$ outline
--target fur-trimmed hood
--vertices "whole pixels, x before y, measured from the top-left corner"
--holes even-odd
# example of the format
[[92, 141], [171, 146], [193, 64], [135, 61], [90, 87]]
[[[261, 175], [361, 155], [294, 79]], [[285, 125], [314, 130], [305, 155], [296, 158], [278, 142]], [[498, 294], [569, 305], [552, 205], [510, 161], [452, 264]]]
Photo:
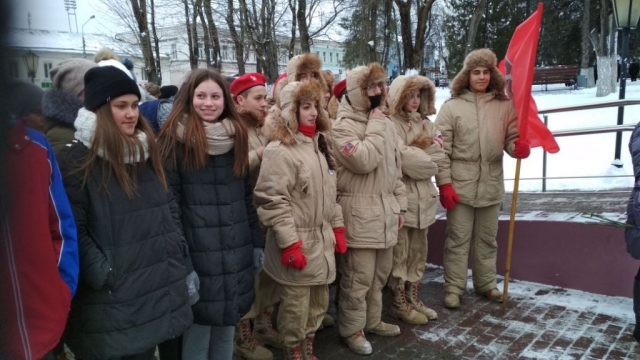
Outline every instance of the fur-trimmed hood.
[[450, 85], [452, 97], [458, 97], [469, 90], [470, 72], [474, 69], [479, 66], [487, 67], [490, 71], [490, 75], [491, 77], [487, 92], [494, 92], [498, 100], [506, 100], [505, 90], [506, 82], [503, 75], [500, 72], [497, 67], [497, 58], [494, 52], [489, 49], [478, 49], [469, 53], [465, 59], [463, 68], [456, 76]]
[[241, 120], [249, 127], [257, 127], [263, 125], [265, 119], [261, 118], [258, 114], [254, 113], [254, 112], [243, 109], [237, 108], [237, 112]]
[[333, 88], [335, 84], [335, 77], [332, 72], [331, 70], [324, 70], [322, 73], [328, 92], [333, 96]]
[[428, 115], [432, 115], [436, 113], [435, 106], [435, 86], [433, 82], [426, 77], [417, 75], [410, 76], [400, 75], [391, 84], [389, 92], [389, 115], [407, 115], [403, 108], [404, 105], [414, 91], [419, 91], [421, 99], [420, 106], [418, 110], [422, 118], [426, 118]]
[[279, 95], [287, 84], [297, 81], [297, 74], [309, 72], [313, 73], [315, 78], [321, 85], [322, 90], [326, 87], [325, 80], [322, 74], [322, 64], [317, 55], [309, 53], [305, 53], [293, 57], [289, 60], [286, 71], [287, 76], [277, 83], [274, 96], [276, 100], [276, 105], [280, 107], [279, 99]]
[[46, 129], [59, 125], [74, 129], [74, 122], [78, 116], [78, 112], [83, 106], [83, 102], [79, 98], [61, 90], [56, 89], [52, 89], [44, 93], [41, 105], [42, 114], [46, 119]]
[[354, 110], [367, 113], [371, 109], [371, 104], [368, 97], [366, 88], [372, 85], [378, 84], [381, 88], [381, 106], [385, 106], [387, 94], [386, 87], [387, 74], [383, 67], [377, 63], [372, 63], [367, 66], [359, 66], [352, 70], [347, 77], [347, 83], [346, 90], [349, 101]]
[[319, 108], [318, 114], [316, 120], [316, 128], [318, 132], [325, 132], [329, 131], [331, 125], [326, 113], [322, 108], [324, 100], [323, 88], [317, 80], [310, 80], [302, 82], [293, 82], [287, 85], [283, 90], [280, 95], [281, 108], [273, 107], [267, 116], [263, 130], [266, 138], [270, 141], [279, 141], [286, 145], [293, 145], [296, 141], [295, 137], [298, 132], [298, 119], [297, 115], [300, 102], [309, 100], [318, 102]]

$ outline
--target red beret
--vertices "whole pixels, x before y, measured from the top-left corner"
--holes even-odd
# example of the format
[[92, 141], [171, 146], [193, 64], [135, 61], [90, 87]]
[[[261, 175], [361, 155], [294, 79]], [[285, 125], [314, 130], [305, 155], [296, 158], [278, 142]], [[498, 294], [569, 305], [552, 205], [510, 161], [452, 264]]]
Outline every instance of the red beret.
[[235, 79], [230, 85], [230, 91], [234, 97], [249, 89], [255, 86], [265, 86], [266, 82], [265, 76], [259, 73], [248, 73]]
[[347, 82], [346, 79], [344, 79], [339, 82], [333, 87], [333, 93], [336, 98], [338, 98], [342, 92], [346, 89]]

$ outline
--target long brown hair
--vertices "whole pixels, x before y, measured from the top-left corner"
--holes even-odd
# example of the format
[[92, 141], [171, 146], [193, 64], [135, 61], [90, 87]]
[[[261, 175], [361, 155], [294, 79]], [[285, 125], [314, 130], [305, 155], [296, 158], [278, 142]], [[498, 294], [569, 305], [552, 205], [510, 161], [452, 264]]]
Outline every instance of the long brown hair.
[[[84, 187], [88, 181], [96, 163], [99, 149], [103, 151], [104, 157], [102, 163], [102, 181], [99, 189], [104, 189], [108, 193], [107, 185], [114, 174], [122, 190], [129, 198], [133, 198], [137, 189], [137, 174], [146, 163], [144, 145], [136, 135], [130, 136], [123, 135], [116, 124], [112, 114], [110, 102], [107, 102], [95, 111], [96, 117], [96, 129], [91, 141], [91, 147], [87, 156], [80, 160], [79, 167], [71, 173], [84, 172], [82, 186]], [[161, 182], [165, 190], [168, 190], [158, 146], [154, 137], [153, 130], [139, 113], [135, 130], [145, 133], [147, 138], [149, 159], [153, 170]], [[125, 159], [125, 147], [129, 154], [139, 154], [139, 158], [135, 160], [135, 166], [127, 166]]]
[[208, 158], [206, 137], [203, 120], [199, 118], [193, 107], [193, 99], [195, 90], [203, 81], [212, 80], [223, 90], [224, 109], [217, 120], [229, 119], [235, 127], [235, 132], [232, 136], [234, 143], [234, 160], [233, 171], [235, 176], [242, 177], [246, 174], [249, 162], [248, 157], [249, 148], [247, 128], [245, 124], [239, 120], [227, 82], [219, 73], [208, 69], [197, 69], [192, 71], [175, 100], [171, 111], [159, 134], [158, 138], [160, 153], [168, 169], [173, 170], [177, 169], [177, 146], [180, 141], [177, 137], [177, 128], [180, 121], [186, 118], [184, 139], [192, 139], [183, 142], [185, 150], [183, 168], [187, 170], [195, 170], [205, 167]]

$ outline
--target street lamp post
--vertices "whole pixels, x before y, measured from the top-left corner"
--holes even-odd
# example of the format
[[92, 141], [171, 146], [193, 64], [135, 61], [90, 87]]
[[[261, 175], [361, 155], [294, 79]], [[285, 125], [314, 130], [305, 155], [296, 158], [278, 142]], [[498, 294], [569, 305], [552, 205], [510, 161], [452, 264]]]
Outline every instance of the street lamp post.
[[38, 66], [38, 55], [37, 55], [30, 50], [28, 50], [28, 51], [23, 57], [28, 76], [31, 78], [31, 82], [34, 83], [34, 79], [36, 75]]
[[[615, 19], [617, 24], [617, 28], [622, 31], [622, 39], [620, 85], [619, 99], [625, 99], [627, 68], [627, 62], [629, 42], [630, 30], [636, 28], [640, 15], [640, 0], [612, 0]], [[620, 159], [621, 157], [622, 132], [616, 132], [616, 139], [615, 158], [612, 165], [620, 168], [624, 165]], [[624, 106], [618, 107], [618, 115], [617, 124], [622, 125], [624, 121]]]
[[95, 18], [95, 15], [91, 15], [91, 17], [83, 24], [81, 28], [82, 30], [82, 39], [83, 53], [83, 57], [87, 58], [86, 57], [86, 45], [84, 35], [84, 28], [86, 24], [90, 21]]

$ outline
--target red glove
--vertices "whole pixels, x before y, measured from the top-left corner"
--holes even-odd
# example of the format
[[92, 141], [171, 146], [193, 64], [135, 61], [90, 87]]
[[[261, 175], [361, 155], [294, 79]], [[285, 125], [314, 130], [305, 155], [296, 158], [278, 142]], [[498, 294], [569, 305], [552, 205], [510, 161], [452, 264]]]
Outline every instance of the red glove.
[[282, 256], [281, 260], [284, 265], [289, 266], [298, 270], [302, 270], [307, 264], [307, 259], [301, 249], [302, 241], [299, 240], [298, 242], [282, 250]]
[[333, 229], [336, 241], [335, 250], [336, 253], [344, 254], [347, 250], [347, 245], [345, 235], [345, 228], [343, 227], [339, 227], [341, 228], [337, 228]]
[[455, 190], [450, 183], [439, 186], [440, 196], [440, 201], [443, 207], [447, 210], [453, 210], [458, 202], [460, 202], [460, 199]]
[[530, 144], [526, 141], [520, 139], [516, 139], [514, 143], [514, 156], [518, 159], [526, 159], [530, 154]]

